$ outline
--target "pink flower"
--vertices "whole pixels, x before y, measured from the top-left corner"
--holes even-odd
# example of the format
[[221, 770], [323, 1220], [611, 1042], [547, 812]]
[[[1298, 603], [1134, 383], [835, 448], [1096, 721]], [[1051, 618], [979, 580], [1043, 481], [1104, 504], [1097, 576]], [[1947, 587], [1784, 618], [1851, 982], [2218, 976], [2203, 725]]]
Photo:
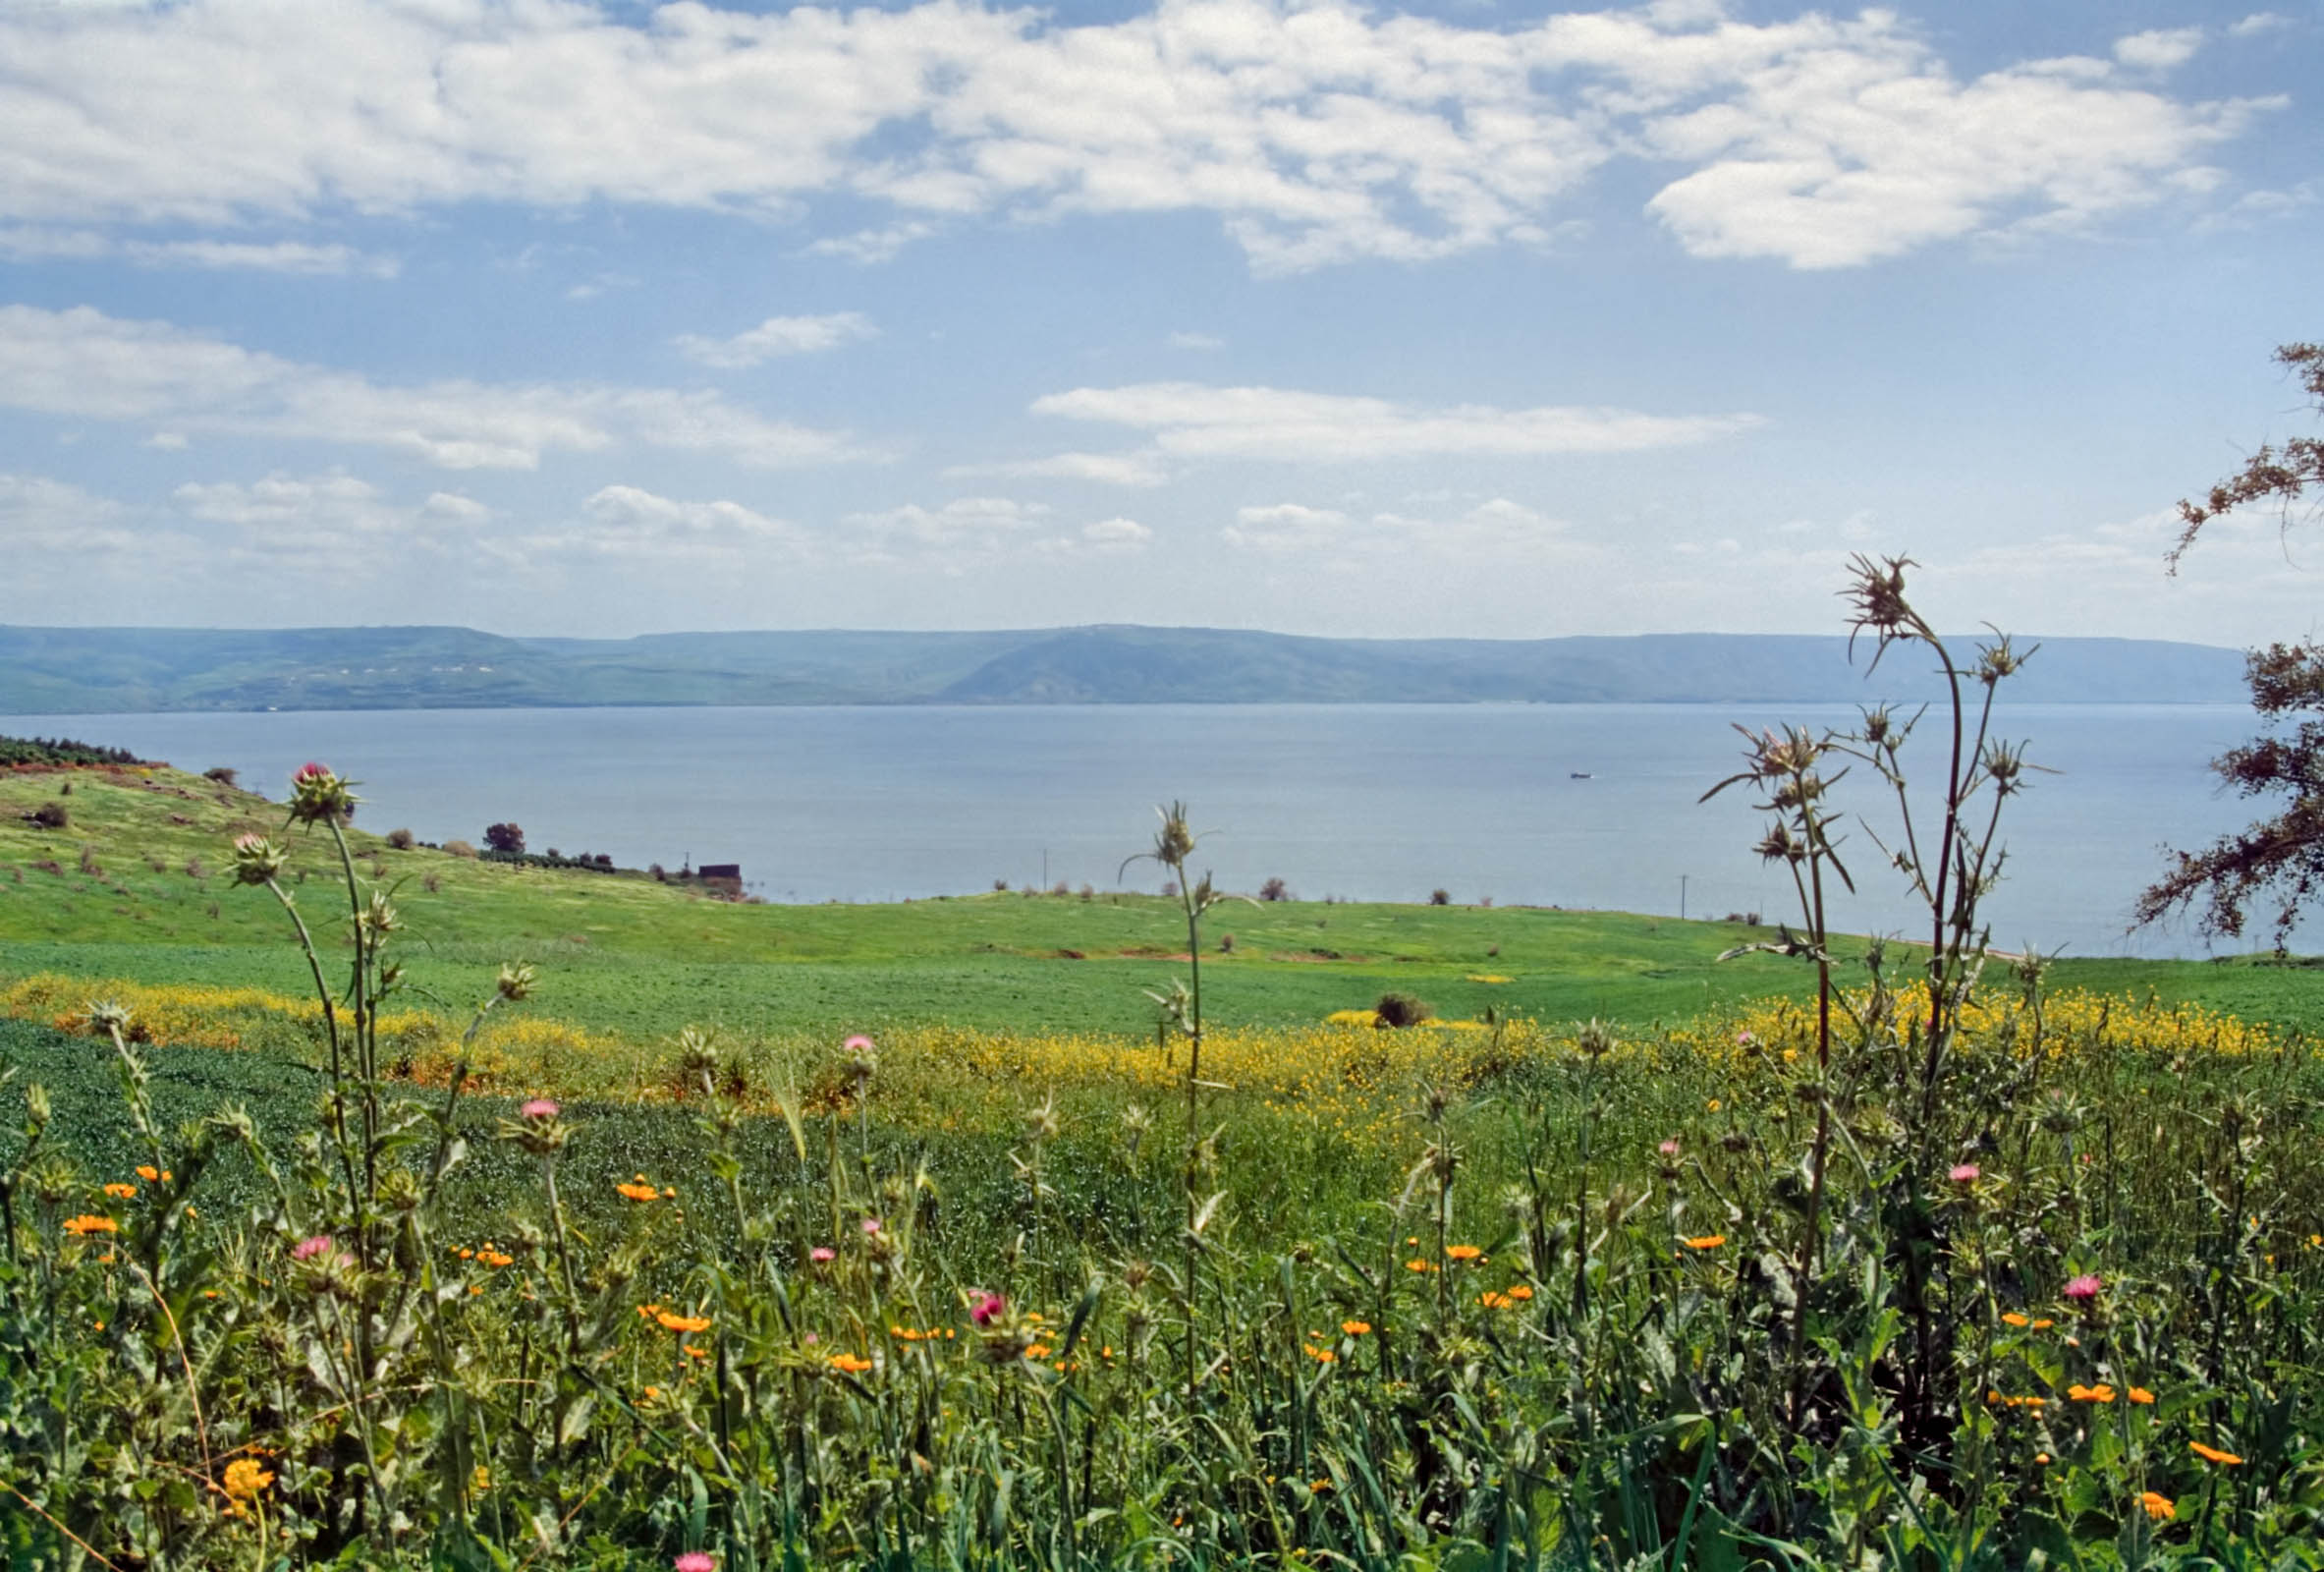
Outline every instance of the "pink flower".
[[996, 1293], [987, 1293], [979, 1298], [970, 1311], [971, 1321], [978, 1327], [985, 1327], [1006, 1312], [1006, 1301]]
[[1972, 1183], [1980, 1177], [1981, 1171], [1979, 1165], [1972, 1163], [1962, 1163], [1952, 1167], [1949, 1172], [1950, 1180], [1957, 1183]]
[[293, 775], [294, 784], [323, 780], [333, 774], [326, 766], [316, 761], [310, 760]]
[[1745, 1030], [1738, 1032], [1736, 1040], [1739, 1046], [1748, 1046], [1756, 1040], [1754, 1035], [1750, 1032]]
[[298, 1262], [304, 1262], [332, 1253], [336, 1244], [329, 1236], [316, 1235], [304, 1239], [292, 1248], [291, 1259]]
[[554, 1118], [560, 1113], [560, 1105], [553, 1100], [545, 1098], [535, 1098], [522, 1104], [519, 1111], [522, 1116], [528, 1119], [547, 1119]]
[[698, 1551], [692, 1551], [678, 1555], [673, 1562], [674, 1572], [715, 1572], [716, 1562], [710, 1554]]
[[858, 1053], [870, 1050], [874, 1047], [873, 1039], [866, 1036], [858, 1034], [848, 1038], [843, 1044], [845, 1050], [850, 1053]]
[[2094, 1299], [2100, 1291], [2102, 1283], [2098, 1275], [2085, 1273], [2074, 1277], [2065, 1284], [2063, 1291], [2065, 1297], [2072, 1300], [2084, 1301]]
[[811, 1249], [808, 1254], [811, 1262], [818, 1263], [825, 1263], [835, 1260], [836, 1253], [832, 1248], [824, 1246], [818, 1246]]
[[867, 1218], [862, 1219], [861, 1230], [866, 1235], [876, 1235], [881, 1232], [882, 1224], [878, 1218]]
[[1658, 1145], [1657, 1151], [1665, 1157], [1675, 1157], [1679, 1155], [1681, 1150], [1679, 1141], [1675, 1138], [1665, 1140]]
[[803, 1334], [802, 1342], [809, 1345], [819, 1343], [819, 1334], [813, 1331], [809, 1331]]

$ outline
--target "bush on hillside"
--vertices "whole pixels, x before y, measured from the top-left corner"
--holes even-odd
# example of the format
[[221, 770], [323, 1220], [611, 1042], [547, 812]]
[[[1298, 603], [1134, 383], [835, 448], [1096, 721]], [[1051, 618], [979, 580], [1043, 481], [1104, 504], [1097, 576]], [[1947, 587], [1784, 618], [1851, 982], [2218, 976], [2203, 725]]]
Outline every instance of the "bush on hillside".
[[37, 807], [28, 817], [32, 823], [45, 828], [64, 828], [70, 824], [70, 810], [61, 802], [52, 800]]
[[511, 820], [488, 825], [484, 832], [485, 847], [494, 853], [522, 855], [525, 850], [525, 836], [521, 826]]
[[1382, 994], [1373, 1008], [1379, 1025], [1384, 1028], [1404, 1028], [1417, 1025], [1433, 1017], [1434, 1011], [1432, 1006], [1412, 995], [1395, 991]]
[[1286, 880], [1279, 876], [1270, 876], [1261, 885], [1258, 893], [1261, 900], [1268, 902], [1282, 902], [1292, 898]]
[[414, 832], [408, 828], [400, 827], [389, 831], [385, 837], [385, 844], [392, 849], [401, 850], [412, 850], [415, 843]]
[[478, 857], [477, 849], [470, 843], [463, 839], [455, 838], [445, 842], [441, 848], [446, 854], [457, 858], [473, 859]]

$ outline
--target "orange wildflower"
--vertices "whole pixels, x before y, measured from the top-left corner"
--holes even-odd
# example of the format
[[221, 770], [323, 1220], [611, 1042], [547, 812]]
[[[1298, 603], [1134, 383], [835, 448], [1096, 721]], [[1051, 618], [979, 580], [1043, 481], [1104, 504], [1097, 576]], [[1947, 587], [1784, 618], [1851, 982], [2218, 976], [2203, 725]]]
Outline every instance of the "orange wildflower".
[[132, 1199], [137, 1193], [135, 1185], [121, 1182], [106, 1183], [102, 1188], [105, 1195], [115, 1199]]
[[83, 1214], [65, 1219], [61, 1226], [68, 1233], [83, 1236], [99, 1233], [111, 1234], [119, 1232], [119, 1223], [111, 1217], [93, 1214]]
[[2131, 1405], [2150, 1406], [2156, 1402], [2155, 1394], [2149, 1389], [2140, 1386], [2132, 1385], [2128, 1390], [2126, 1394], [2128, 1400]]
[[1417, 1273], [1433, 1272], [1439, 1269], [1434, 1263], [1424, 1260], [1417, 1259], [1406, 1262], [1405, 1265], [1407, 1270]]
[[1447, 1248], [1446, 1254], [1449, 1259], [1462, 1262], [1473, 1261], [1481, 1258], [1483, 1253], [1480, 1247], [1467, 1244], [1457, 1244]]
[[873, 1370], [873, 1363], [870, 1359], [843, 1352], [830, 1356], [828, 1363], [834, 1368], [846, 1374], [861, 1374]]
[[1373, 1331], [1370, 1322], [1355, 1319], [1347, 1319], [1340, 1324], [1343, 1333], [1352, 1337], [1365, 1335]]
[[154, 1182], [160, 1179], [160, 1171], [152, 1165], [138, 1165], [135, 1171], [138, 1177], [148, 1182]]
[[664, 1311], [656, 1312], [655, 1319], [664, 1329], [677, 1333], [692, 1334], [707, 1330], [713, 1322], [706, 1317], [687, 1317]]
[[2205, 1445], [2199, 1442], [2189, 1442], [2189, 1449], [2196, 1455], [2206, 1461], [2216, 1465], [2230, 1467], [2239, 1466], [2244, 1461], [2241, 1456]]
[[2141, 1492], [2139, 1502], [2150, 1518], [2157, 1521], [2168, 1521], [2176, 1518], [2176, 1509], [2174, 1501], [2152, 1490]]
[[1311, 1345], [1303, 1345], [1305, 1354], [1320, 1364], [1327, 1365], [1336, 1362], [1337, 1356], [1333, 1350]]
[[1527, 1301], [1534, 1297], [1534, 1289], [1526, 1283], [1512, 1284], [1505, 1292], [1508, 1298], [1514, 1301]]
[[2009, 1312], [2002, 1315], [2000, 1319], [2006, 1324], [2019, 1328], [2027, 1328], [2030, 1324], [2029, 1318], [2020, 1313]]
[[2113, 1402], [2118, 1394], [2110, 1384], [2102, 1383], [2093, 1386], [2075, 1383], [2069, 1386], [2068, 1394], [2069, 1400], [2105, 1404]]
[[652, 1202], [660, 1199], [660, 1192], [650, 1184], [625, 1182], [616, 1185], [617, 1193], [634, 1202], [642, 1203]]
[[1727, 1236], [1718, 1234], [1686, 1238], [1683, 1242], [1688, 1249], [1698, 1251], [1714, 1250], [1727, 1244]]
[[504, 1267], [514, 1263], [514, 1258], [507, 1254], [492, 1250], [486, 1250], [478, 1253], [475, 1259], [492, 1268]]

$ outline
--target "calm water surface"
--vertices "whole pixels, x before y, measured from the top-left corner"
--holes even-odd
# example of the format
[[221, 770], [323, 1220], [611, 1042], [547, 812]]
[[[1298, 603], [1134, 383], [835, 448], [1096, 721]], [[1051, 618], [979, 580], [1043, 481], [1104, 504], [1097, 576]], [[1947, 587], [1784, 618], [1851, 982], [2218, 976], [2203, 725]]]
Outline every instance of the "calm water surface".
[[[1740, 790], [1698, 806], [1699, 793], [1737, 765], [1736, 723], [1840, 725], [1854, 719], [1845, 706], [1469, 705], [653, 708], [179, 714], [0, 718], [0, 730], [114, 744], [195, 770], [223, 763], [274, 797], [300, 762], [315, 758], [361, 781], [362, 824], [479, 842], [486, 822], [517, 819], [532, 848], [610, 853], [622, 865], [740, 862], [751, 889], [774, 901], [879, 900], [989, 889], [995, 879], [1113, 886], [1123, 858], [1149, 841], [1155, 802], [1183, 797], [1206, 837], [1200, 858], [1230, 889], [1281, 875], [1300, 896], [1420, 900], [1441, 886], [1454, 898], [1678, 914], [1737, 912], [1790, 915], [1789, 884], [1749, 853], [1760, 819]], [[2163, 845], [2190, 846], [2248, 820], [2247, 805], [2219, 797], [2205, 761], [2253, 729], [2242, 706], [2024, 706], [2012, 707], [1999, 730], [2051, 768], [2004, 816], [2009, 877], [1990, 904], [1997, 941], [2092, 954], [2202, 954], [2191, 932], [2123, 934], [2131, 897], [2163, 868]], [[1864, 895], [1840, 901], [1834, 923], [1860, 930], [1901, 926], [1909, 913], [1860, 824], [1845, 849]], [[1840, 786], [1840, 801], [1885, 836], [1895, 815], [1863, 770]], [[1142, 863], [1122, 877], [1149, 889], [1160, 876]], [[1933, 779], [1937, 736], [1929, 731], [1919, 767]]]

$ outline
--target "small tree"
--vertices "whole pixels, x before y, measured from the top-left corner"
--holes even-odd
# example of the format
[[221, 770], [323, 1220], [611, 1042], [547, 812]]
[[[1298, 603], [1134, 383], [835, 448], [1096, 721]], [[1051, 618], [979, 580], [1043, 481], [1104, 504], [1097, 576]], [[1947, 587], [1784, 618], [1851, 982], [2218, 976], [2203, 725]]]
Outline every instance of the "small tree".
[[[2291, 729], [2231, 750], [2212, 763], [2223, 782], [2243, 797], [2288, 796], [2283, 810], [2197, 852], [2177, 852], [2172, 870], [2138, 895], [2135, 923], [2143, 926], [2185, 908], [2199, 907], [2199, 929], [2225, 938], [2241, 935], [2250, 904], [2272, 900], [2274, 944], [2282, 950], [2301, 909], [2324, 892], [2324, 719], [2306, 718]], [[2181, 536], [2166, 559], [2172, 572], [2211, 520], [2252, 503], [2275, 503], [2288, 530], [2302, 499], [2324, 494], [2324, 439], [2304, 437], [2259, 447], [2241, 472], [2212, 486], [2201, 502], [2180, 501]], [[2324, 715], [2324, 642], [2314, 639], [2248, 651], [2246, 676], [2256, 711], [2270, 723]], [[2276, 351], [2276, 362], [2294, 371], [2319, 414], [2324, 414], [2324, 345], [2295, 342]]]
[[486, 827], [484, 837], [487, 848], [494, 853], [520, 855], [525, 851], [525, 838], [523, 830], [516, 822], [496, 822]]
[[1259, 896], [1261, 900], [1269, 902], [1281, 902], [1289, 900], [1291, 896], [1286, 880], [1279, 876], [1270, 876], [1260, 885]]

